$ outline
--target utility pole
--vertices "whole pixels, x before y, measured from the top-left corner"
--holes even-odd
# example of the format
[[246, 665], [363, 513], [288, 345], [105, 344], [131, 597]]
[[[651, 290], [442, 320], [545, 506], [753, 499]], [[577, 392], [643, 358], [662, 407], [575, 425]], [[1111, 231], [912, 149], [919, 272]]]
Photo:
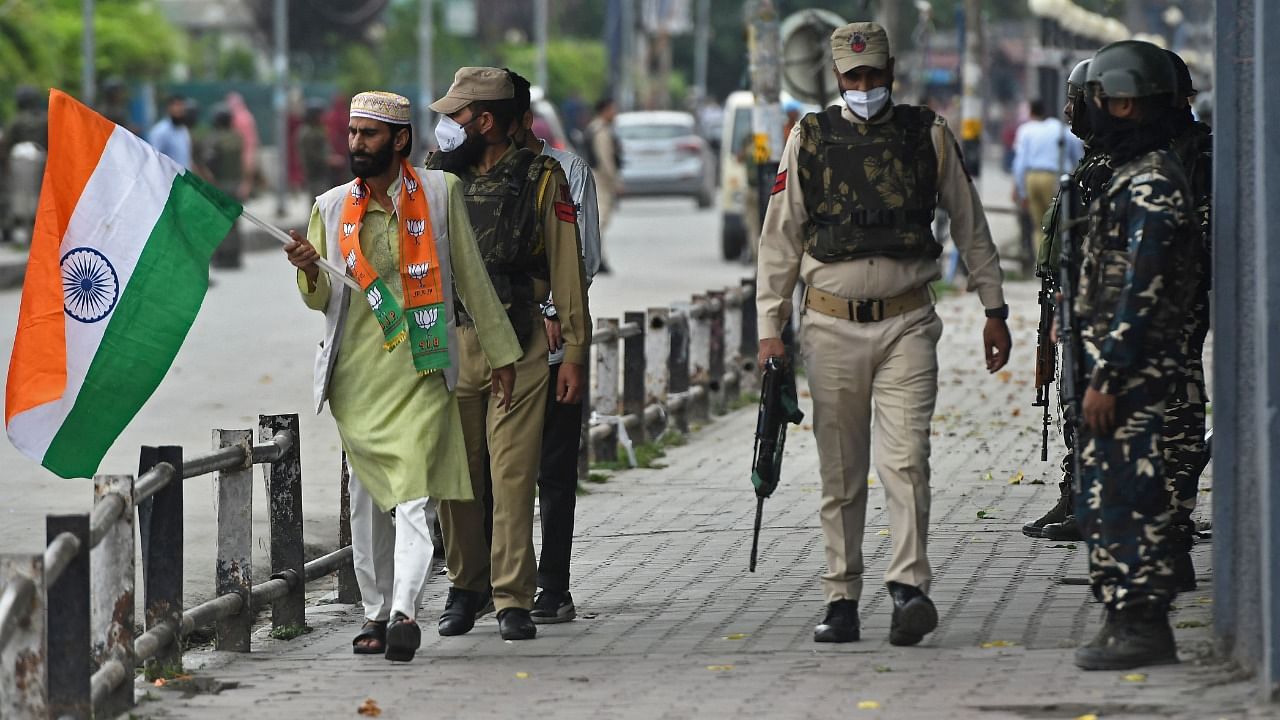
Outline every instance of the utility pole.
[[83, 102], [91, 107], [95, 102], [96, 88], [95, 28], [94, 26], [95, 0], [82, 0], [82, 15], [83, 21], [82, 44], [82, 84], [81, 93]]
[[429, 107], [433, 99], [433, 80], [434, 76], [433, 55], [434, 23], [434, 0], [419, 0], [419, 19], [417, 30], [419, 51], [418, 100], [418, 127], [415, 135], [424, 139], [420, 146], [420, 153], [428, 148], [429, 142], [425, 139], [433, 137], [431, 133], [433, 114]]
[[275, 112], [275, 131], [278, 156], [277, 160], [278, 174], [276, 188], [276, 209], [277, 217], [284, 217], [286, 213], [288, 174], [287, 108], [288, 54], [288, 0], [275, 0], [273, 17], [274, 31], [274, 60], [275, 82], [273, 98], [273, 105]]
[[708, 93], [707, 81], [710, 34], [710, 0], [697, 0], [695, 27], [694, 78], [694, 94], [695, 108], [699, 106]]
[[773, 0], [757, 0], [749, 16], [748, 37], [751, 85], [755, 100], [752, 118], [754, 141], [753, 153], [757, 169], [758, 208], [761, 223], [767, 207], [779, 163], [784, 140], [782, 133], [784, 122], [780, 104], [781, 79], [780, 50], [781, 41], [778, 15]]
[[548, 22], [548, 0], [535, 0], [535, 34], [537, 49], [537, 64], [535, 76], [535, 82], [543, 91], [545, 97], [549, 91], [549, 82], [547, 62]]
[[964, 35], [961, 114], [961, 141], [966, 166], [971, 177], [979, 177], [981, 168], [981, 140], [983, 119], [981, 62], [983, 41], [983, 24], [981, 14], [981, 0], [965, 0], [964, 19]]
[[635, 0], [621, 0], [621, 30], [620, 34], [622, 49], [620, 66], [621, 70], [621, 80], [616, 99], [621, 110], [632, 110], [635, 105], [634, 67], [635, 51]]

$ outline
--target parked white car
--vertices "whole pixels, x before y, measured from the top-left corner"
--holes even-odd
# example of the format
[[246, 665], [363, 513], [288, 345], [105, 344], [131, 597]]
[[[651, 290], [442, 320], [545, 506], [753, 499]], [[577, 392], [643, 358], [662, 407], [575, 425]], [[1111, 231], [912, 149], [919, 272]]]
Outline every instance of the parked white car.
[[686, 112], [664, 111], [638, 111], [618, 114], [615, 121], [615, 132], [621, 146], [622, 164], [621, 171], [625, 196], [657, 195], [694, 197], [700, 209], [709, 207], [714, 203], [715, 185], [714, 160], [707, 142], [699, 135], [694, 116]]

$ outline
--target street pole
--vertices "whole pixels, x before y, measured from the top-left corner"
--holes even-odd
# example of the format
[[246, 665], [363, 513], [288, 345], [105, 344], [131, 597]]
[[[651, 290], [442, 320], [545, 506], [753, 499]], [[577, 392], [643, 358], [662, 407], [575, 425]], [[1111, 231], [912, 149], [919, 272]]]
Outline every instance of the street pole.
[[96, 87], [95, 28], [94, 26], [95, 0], [82, 0], [82, 16], [83, 20], [82, 45], [82, 100], [87, 105], [91, 106], [95, 103]]
[[749, 17], [748, 38], [750, 74], [755, 103], [753, 108], [752, 123], [754, 138], [754, 159], [756, 163], [759, 219], [762, 224], [776, 175], [784, 140], [782, 133], [784, 123], [780, 103], [781, 80], [780, 51], [781, 40], [778, 15], [773, 0], [758, 0]]
[[286, 213], [288, 174], [287, 106], [288, 0], [275, 0], [273, 17], [274, 29], [274, 60], [275, 82], [273, 101], [275, 113], [275, 131], [278, 156], [277, 160], [278, 174], [276, 188], [276, 209], [277, 217], [284, 217]]
[[981, 15], [981, 0], [965, 0], [964, 21], [964, 44], [963, 53], [961, 142], [966, 165], [970, 175], [974, 177], [980, 176], [981, 162], [982, 108], [981, 88], [982, 82], [981, 65], [983, 26]]
[[694, 76], [695, 85], [694, 92], [695, 107], [699, 106], [708, 93], [707, 82], [710, 35], [710, 0], [698, 0], [695, 33]]
[[429, 107], [433, 99], [433, 79], [434, 75], [433, 58], [434, 16], [433, 17], [434, 0], [419, 0], [419, 20], [417, 28], [419, 50], [418, 101], [418, 127], [415, 135], [422, 138], [421, 151], [427, 150], [430, 143], [427, 139], [433, 137], [431, 133], [433, 114]]
[[549, 89], [549, 82], [547, 62], [548, 24], [548, 0], [535, 0], [535, 33], [537, 48], [537, 64], [535, 78], [536, 83], [543, 91], [545, 98]]

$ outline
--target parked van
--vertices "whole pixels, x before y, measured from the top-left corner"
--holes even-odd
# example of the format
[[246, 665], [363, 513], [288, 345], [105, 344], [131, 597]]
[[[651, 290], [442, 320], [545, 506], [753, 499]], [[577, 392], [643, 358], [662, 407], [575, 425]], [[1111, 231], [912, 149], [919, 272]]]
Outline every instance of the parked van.
[[721, 242], [723, 259], [738, 260], [747, 246], [754, 247], [758, 233], [759, 221], [754, 198], [748, 198], [749, 192], [747, 163], [753, 142], [752, 125], [753, 92], [738, 91], [729, 95], [725, 102], [720, 148], [721, 211], [722, 215]]

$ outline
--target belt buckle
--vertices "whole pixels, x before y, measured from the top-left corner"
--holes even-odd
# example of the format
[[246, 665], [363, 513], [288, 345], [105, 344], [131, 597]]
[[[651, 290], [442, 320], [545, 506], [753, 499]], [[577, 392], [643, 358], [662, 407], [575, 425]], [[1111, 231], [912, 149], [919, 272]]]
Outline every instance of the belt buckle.
[[853, 319], [861, 323], [872, 322], [877, 322], [883, 320], [884, 306], [883, 300], [878, 299], [871, 300], [859, 300], [854, 303]]

